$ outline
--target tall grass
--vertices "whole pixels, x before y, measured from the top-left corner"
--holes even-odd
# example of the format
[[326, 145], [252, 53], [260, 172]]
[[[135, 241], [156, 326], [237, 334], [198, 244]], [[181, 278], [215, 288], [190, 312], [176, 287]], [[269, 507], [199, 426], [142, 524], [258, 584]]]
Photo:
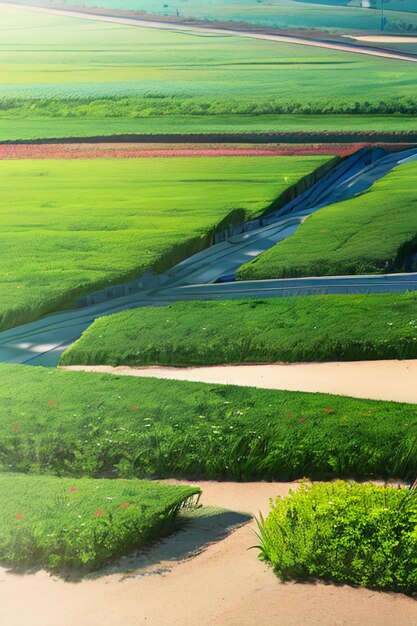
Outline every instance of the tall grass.
[[51, 570], [74, 569], [87, 571], [99, 568], [118, 556], [167, 534], [174, 528], [177, 515], [182, 505], [201, 493], [198, 488], [166, 485], [145, 481], [73, 479], [58, 478], [49, 476], [27, 476], [0, 472], [1, 507], [2, 523], [0, 529], [0, 562], [19, 567], [42, 566]]
[[314, 478], [384, 476], [413, 480], [417, 474], [417, 405], [371, 401], [331, 395], [273, 391], [241, 387], [149, 379], [8, 365], [0, 365], [0, 469], [24, 472], [45, 472], [62, 475], [102, 477], [174, 477], [244, 480], [266, 479], [291, 480], [306, 476]]

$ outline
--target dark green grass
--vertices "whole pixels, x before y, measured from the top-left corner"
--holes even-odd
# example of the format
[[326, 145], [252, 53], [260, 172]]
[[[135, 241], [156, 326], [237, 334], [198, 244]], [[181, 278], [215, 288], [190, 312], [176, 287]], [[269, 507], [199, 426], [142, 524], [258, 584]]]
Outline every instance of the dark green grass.
[[30, 476], [6, 473], [0, 473], [1, 511], [0, 542], [0, 562], [19, 567], [42, 566], [52, 570], [60, 570], [64, 567], [79, 570], [90, 570], [99, 568], [114, 558], [135, 548], [142, 547], [147, 542], [165, 535], [174, 528], [177, 514], [182, 504], [200, 492], [198, 488], [165, 485], [147, 481], [72, 479], [47, 476]]
[[98, 319], [62, 356], [60, 364], [157, 365], [175, 365], [179, 366], [255, 362], [279, 362], [413, 358], [417, 358], [417, 294], [309, 296], [305, 297], [216, 302], [186, 302], [167, 307], [143, 308], [127, 311]]
[[64, 475], [100, 477], [176, 477], [244, 480], [267, 479], [290, 480], [305, 476], [320, 478], [379, 475], [413, 479], [417, 474], [417, 405], [370, 401], [330, 395], [272, 391], [249, 388], [64, 371], [13, 365], [0, 365], [0, 467], [8, 471], [46, 472]]
[[346, 483], [339, 481], [332, 484], [302, 485], [300, 489], [284, 498], [278, 498], [272, 505], [272, 509], [266, 520], [260, 522], [261, 558], [270, 562], [277, 574], [284, 580], [292, 579], [301, 580], [320, 578], [329, 581], [352, 584], [373, 588], [413, 593], [417, 588], [417, 536], [416, 532], [417, 498], [415, 492], [404, 488], [382, 487], [369, 484]]
[[417, 162], [412, 162], [396, 168], [367, 191], [358, 197], [323, 208], [306, 220], [294, 235], [240, 268], [237, 274], [239, 280], [310, 276], [380, 273], [403, 270], [409, 254], [417, 250]]

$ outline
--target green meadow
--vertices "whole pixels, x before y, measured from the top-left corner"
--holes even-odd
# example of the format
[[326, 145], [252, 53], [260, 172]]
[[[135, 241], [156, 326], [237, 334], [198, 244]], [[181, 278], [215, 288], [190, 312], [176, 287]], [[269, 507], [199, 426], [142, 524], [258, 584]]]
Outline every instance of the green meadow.
[[417, 507], [417, 498], [414, 490], [338, 481], [330, 484], [303, 484], [298, 491], [291, 492], [289, 496], [275, 501], [266, 520], [260, 520], [260, 557], [272, 565], [274, 572], [284, 580], [294, 580], [302, 581], [319, 579], [340, 584], [350, 584], [411, 594], [417, 590], [417, 574], [415, 554], [417, 547], [416, 523]]
[[283, 362], [417, 358], [417, 294], [313, 296], [259, 300], [178, 303], [168, 307], [141, 308], [99, 318], [85, 332], [62, 356], [60, 364], [105, 364], [114, 366], [157, 365], [194, 366], [229, 363]]
[[417, 405], [373, 401], [323, 394], [298, 393], [250, 388], [69, 371], [16, 365], [0, 364], [0, 470], [73, 476], [144, 478], [183, 477], [187, 479], [270, 480], [294, 480], [304, 476], [317, 479], [354, 476], [362, 478], [371, 476], [396, 477], [413, 481], [417, 473]]
[[[319, 49], [307, 49], [303, 46], [235, 37], [172, 32], [18, 10], [0, 6], [0, 140], [87, 135], [150, 132], [188, 132], [190, 127], [198, 128], [198, 132], [209, 132], [216, 123], [220, 130], [233, 126], [236, 131], [254, 129], [277, 130], [291, 123], [295, 130], [312, 129], [319, 123], [313, 116], [330, 114], [325, 126], [327, 131], [366, 128], [405, 130], [417, 127], [410, 117], [417, 112], [416, 90], [417, 67], [411, 63]], [[313, 117], [289, 121], [281, 116], [296, 115]], [[374, 115], [384, 117], [374, 121]]]
[[1, 506], [0, 547], [0, 560], [2, 564], [23, 568], [41, 566], [50, 570], [75, 569], [79, 571], [98, 569], [115, 558], [167, 534], [175, 528], [177, 515], [181, 507], [200, 493], [198, 488], [166, 485], [148, 481], [75, 479], [0, 473]]
[[308, 276], [378, 273], [402, 271], [409, 255], [417, 250], [417, 213], [416, 209], [417, 195], [417, 162], [412, 162], [400, 166], [373, 185], [371, 189], [352, 199], [323, 208], [308, 218], [292, 236], [239, 269], [237, 276], [239, 280]]
[[0, 328], [14, 326], [75, 302], [82, 295], [108, 285], [127, 281], [140, 276], [149, 268], [162, 271], [209, 244], [216, 229], [257, 216], [263, 212], [293, 185], [319, 168], [329, 164], [330, 157], [237, 157], [146, 159], [30, 160], [0, 161]]

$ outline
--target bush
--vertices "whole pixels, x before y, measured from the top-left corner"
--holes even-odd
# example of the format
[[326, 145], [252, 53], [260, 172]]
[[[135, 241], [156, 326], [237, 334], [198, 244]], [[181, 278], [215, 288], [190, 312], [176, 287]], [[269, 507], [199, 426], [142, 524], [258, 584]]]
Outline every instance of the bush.
[[274, 570], [283, 580], [317, 578], [337, 582], [411, 593], [417, 589], [417, 494], [405, 488], [380, 487], [370, 484], [358, 484], [339, 481], [332, 484], [302, 484], [299, 490], [284, 498], [278, 498], [272, 505], [272, 509], [266, 520], [260, 520], [261, 558], [271, 563]]

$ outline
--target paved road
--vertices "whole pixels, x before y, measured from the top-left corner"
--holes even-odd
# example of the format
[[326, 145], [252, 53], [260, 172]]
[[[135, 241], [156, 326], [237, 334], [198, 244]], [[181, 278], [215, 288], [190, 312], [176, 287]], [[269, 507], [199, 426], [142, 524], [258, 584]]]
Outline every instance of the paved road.
[[[260, 220], [256, 220], [241, 227], [233, 230], [228, 238], [179, 264], [161, 277], [154, 278], [147, 287], [115, 298], [105, 291], [92, 295], [88, 301], [88, 306], [55, 314], [34, 322], [0, 333], [0, 361], [50, 366], [56, 366], [63, 350], [80, 336], [97, 317], [141, 306], [161, 306], [180, 300], [212, 300], [251, 297], [270, 297], [338, 293], [391, 293], [417, 289], [417, 274], [405, 274], [374, 276], [321, 277], [277, 280], [215, 283], [224, 276], [234, 272], [244, 262], [272, 246], [292, 233], [306, 216], [328, 204], [360, 193], [399, 164], [417, 159], [417, 150], [383, 156], [374, 161], [368, 151], [362, 151], [344, 161], [303, 194], [280, 210]], [[111, 288], [110, 293], [117, 293], [117, 288]]]
[[149, 20], [93, 14], [80, 11], [56, 9], [0, 2], [1, 5], [21, 10], [53, 14], [95, 21], [116, 23], [125, 25], [178, 32], [195, 33], [207, 36], [214, 35], [220, 35], [240, 37], [263, 40], [281, 43], [287, 43], [311, 47], [328, 49], [362, 55], [399, 60], [416, 63], [417, 57], [402, 52], [392, 52], [382, 49], [373, 48], [362, 45], [357, 45], [329, 42], [323, 40], [302, 38], [303, 37], [268, 34], [247, 30], [241, 31], [232, 29], [212, 27], [208, 24], [203, 26], [177, 23], [172, 23], [155, 20]]

